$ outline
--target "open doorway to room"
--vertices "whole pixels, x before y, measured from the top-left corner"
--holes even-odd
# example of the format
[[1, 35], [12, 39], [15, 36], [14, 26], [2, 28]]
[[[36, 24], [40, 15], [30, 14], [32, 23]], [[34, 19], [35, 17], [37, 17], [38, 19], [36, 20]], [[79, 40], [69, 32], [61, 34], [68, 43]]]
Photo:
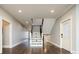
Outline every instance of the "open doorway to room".
[[8, 48], [10, 44], [10, 23], [4, 20], [2, 22], [2, 46], [3, 50], [2, 54], [4, 52], [4, 48]]

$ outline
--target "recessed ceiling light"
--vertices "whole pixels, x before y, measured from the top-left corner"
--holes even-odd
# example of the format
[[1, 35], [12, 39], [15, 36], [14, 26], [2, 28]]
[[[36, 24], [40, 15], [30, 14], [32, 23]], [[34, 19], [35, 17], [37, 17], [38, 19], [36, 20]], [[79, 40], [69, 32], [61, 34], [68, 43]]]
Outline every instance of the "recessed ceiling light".
[[51, 14], [52, 13], [56, 12], [54, 10], [50, 10]]
[[19, 13], [22, 13], [22, 10], [18, 10]]

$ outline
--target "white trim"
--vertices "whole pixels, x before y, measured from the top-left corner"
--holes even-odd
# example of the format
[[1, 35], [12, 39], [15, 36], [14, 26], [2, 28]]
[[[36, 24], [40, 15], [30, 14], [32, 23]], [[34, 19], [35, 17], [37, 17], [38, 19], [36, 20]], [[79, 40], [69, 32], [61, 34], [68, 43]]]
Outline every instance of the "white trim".
[[50, 43], [60, 48], [61, 48], [60, 45], [59, 45], [56, 43], [49, 41], [48, 42]]
[[14, 44], [13, 44], [11, 48], [15, 47], [20, 44], [26, 41], [27, 40], [23, 40], [23, 41], [18, 42]]
[[15, 44], [11, 46], [9, 45], [3, 45], [3, 48], [12, 48], [26, 41], [27, 40], [23, 40], [23, 41], [18, 42]]
[[2, 53], [2, 16], [0, 16], [0, 53]]
[[4, 45], [1, 47], [6, 48], [10, 48], [10, 46], [8, 45]]
[[72, 54], [76, 54], [76, 51], [72, 51]]
[[79, 51], [72, 51], [72, 54], [79, 54]]
[[10, 49], [12, 46], [12, 24], [11, 23], [9, 24], [10, 28], [9, 27], [10, 31], [9, 33], [10, 35], [10, 41], [9, 39], [10, 45]]
[[71, 51], [69, 52], [73, 53], [72, 49], [72, 17], [70, 15], [69, 17], [65, 19], [60, 21], [60, 46], [62, 49], [62, 40], [64, 39], [61, 38], [62, 28], [62, 23], [68, 20], [70, 20], [71, 22]]

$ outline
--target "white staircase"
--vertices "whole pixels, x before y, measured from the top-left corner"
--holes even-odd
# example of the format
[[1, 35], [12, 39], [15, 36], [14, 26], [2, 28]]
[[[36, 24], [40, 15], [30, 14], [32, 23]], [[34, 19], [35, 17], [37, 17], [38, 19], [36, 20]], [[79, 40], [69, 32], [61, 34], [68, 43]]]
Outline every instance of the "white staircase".
[[43, 42], [42, 35], [40, 35], [40, 32], [32, 32], [34, 33], [30, 34], [31, 38], [30, 36], [30, 47], [43, 47]]
[[43, 35], [39, 32], [41, 32], [42, 20], [43, 19], [35, 19], [33, 20], [32, 21], [32, 30], [31, 28], [32, 32], [31, 30], [32, 33], [30, 33], [30, 47], [43, 47]]

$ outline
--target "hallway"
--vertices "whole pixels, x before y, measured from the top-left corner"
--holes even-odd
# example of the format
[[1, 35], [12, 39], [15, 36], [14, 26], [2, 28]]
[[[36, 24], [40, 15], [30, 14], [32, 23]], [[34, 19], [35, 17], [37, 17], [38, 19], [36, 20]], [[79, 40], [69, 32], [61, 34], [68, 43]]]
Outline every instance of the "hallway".
[[[1, 24], [0, 29], [1, 29], [0, 32], [0, 44], [1, 42], [0, 47], [0, 53], [5, 54], [72, 54], [77, 53], [76, 49], [77, 51], [79, 48], [79, 46], [76, 45], [79, 45], [79, 37], [78, 33], [79, 34], [77, 29], [79, 29], [77, 26], [79, 26], [79, 23], [77, 23], [79, 19], [79, 14], [76, 16], [74, 15], [78, 12], [79, 12], [79, 9], [76, 8], [79, 8], [79, 7], [76, 6], [78, 5], [70, 4], [62, 4], [64, 5], [58, 4], [50, 4], [52, 5], [48, 4], [49, 5], [45, 4], [46, 5], [40, 4], [35, 5], [30, 4], [26, 5], [28, 4], [21, 5], [21, 4], [16, 5], [18, 4], [13, 5], [15, 4], [10, 5], [5, 4], [1, 5], [0, 4], [1, 9], [0, 7], [0, 16], [1, 14], [0, 22], [1, 20], [0, 26]], [[4, 21], [8, 23], [8, 25], [7, 27], [5, 23], [4, 25]], [[78, 18], [76, 18], [77, 16]]]
[[[23, 43], [13, 48], [3, 48], [3, 54], [72, 54], [70, 52], [64, 49], [62, 49], [59, 48], [54, 45], [50, 44], [52, 43], [47, 43], [47, 47], [45, 48], [29, 48], [26, 46], [26, 42]], [[60, 51], [62, 50], [62, 52]]]

